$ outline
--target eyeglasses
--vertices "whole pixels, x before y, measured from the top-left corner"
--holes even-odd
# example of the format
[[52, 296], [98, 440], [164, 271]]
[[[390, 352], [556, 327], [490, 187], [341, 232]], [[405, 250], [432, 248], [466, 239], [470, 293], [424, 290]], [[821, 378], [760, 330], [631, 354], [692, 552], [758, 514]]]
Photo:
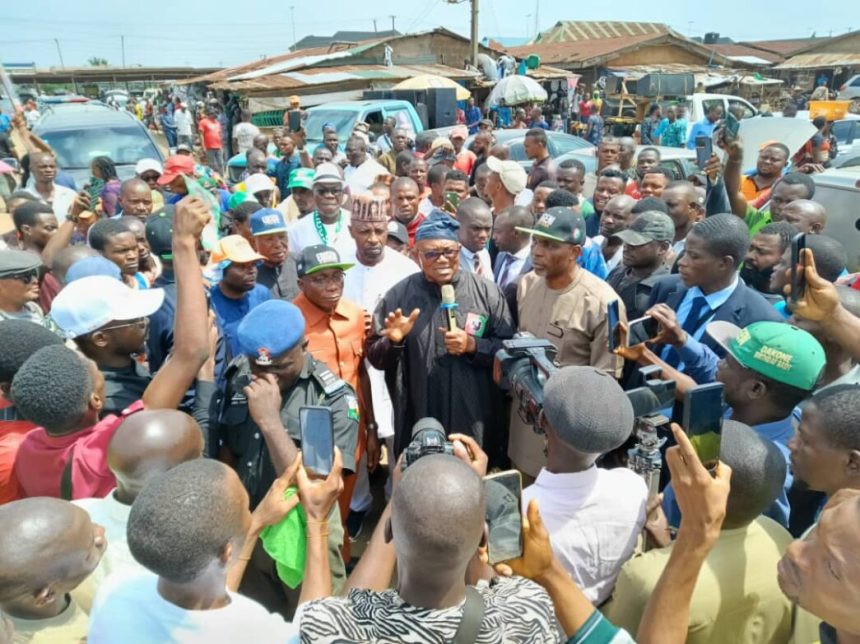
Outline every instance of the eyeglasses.
[[344, 272], [339, 270], [328, 274], [310, 275], [305, 277], [310, 283], [318, 287], [322, 287], [331, 284], [338, 285], [344, 283]]
[[314, 187], [314, 192], [322, 196], [327, 195], [338, 195], [342, 193], [342, 188], [339, 187], [329, 186]]
[[147, 318], [136, 318], [136, 319], [120, 324], [109, 326], [104, 327], [100, 330], [104, 331], [118, 329], [127, 327], [136, 326], [141, 328], [145, 328], [147, 324]]
[[423, 258], [432, 263], [438, 261], [443, 255], [446, 259], [451, 260], [459, 254], [459, 248], [445, 248], [447, 249], [437, 250], [421, 251]]
[[31, 270], [10, 275], [2, 279], [12, 279], [20, 281], [25, 284], [28, 284], [38, 279], [38, 269], [31, 269]]

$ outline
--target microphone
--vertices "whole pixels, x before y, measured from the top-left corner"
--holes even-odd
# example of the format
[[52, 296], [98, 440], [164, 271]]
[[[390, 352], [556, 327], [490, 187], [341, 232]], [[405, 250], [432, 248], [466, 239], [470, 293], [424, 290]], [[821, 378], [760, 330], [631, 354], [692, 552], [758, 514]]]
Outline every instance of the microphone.
[[441, 307], [447, 316], [448, 330], [450, 331], [454, 331], [458, 329], [455, 310], [458, 306], [455, 300], [455, 293], [454, 288], [451, 284], [441, 285], [441, 296], [442, 302]]

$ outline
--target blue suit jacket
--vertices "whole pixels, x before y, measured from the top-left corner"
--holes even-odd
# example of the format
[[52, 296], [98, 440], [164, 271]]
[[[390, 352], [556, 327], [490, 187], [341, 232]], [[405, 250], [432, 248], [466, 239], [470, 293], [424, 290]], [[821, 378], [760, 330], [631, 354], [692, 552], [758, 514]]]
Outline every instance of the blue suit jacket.
[[[722, 306], [718, 308], [711, 321], [727, 321], [742, 328], [754, 322], [767, 320], [771, 321], [784, 322], [783, 318], [776, 310], [761, 294], [745, 285], [743, 281], [739, 280], [738, 286]], [[659, 303], [665, 303], [676, 312], [683, 300], [688, 289], [683, 283], [679, 275], [669, 275], [657, 281], [653, 287], [648, 304], [649, 308]], [[703, 334], [700, 341], [721, 356], [725, 353], [719, 345], [707, 334]], [[631, 338], [631, 344], [635, 341]]]

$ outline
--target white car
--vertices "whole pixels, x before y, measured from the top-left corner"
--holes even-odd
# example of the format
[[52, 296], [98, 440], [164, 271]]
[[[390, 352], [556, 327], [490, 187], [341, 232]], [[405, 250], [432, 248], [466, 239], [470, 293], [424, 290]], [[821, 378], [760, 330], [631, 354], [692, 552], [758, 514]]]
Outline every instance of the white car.
[[860, 113], [860, 74], [858, 74], [853, 76], [840, 86], [837, 92], [838, 99], [843, 100], [852, 100], [851, 111], [855, 113]]

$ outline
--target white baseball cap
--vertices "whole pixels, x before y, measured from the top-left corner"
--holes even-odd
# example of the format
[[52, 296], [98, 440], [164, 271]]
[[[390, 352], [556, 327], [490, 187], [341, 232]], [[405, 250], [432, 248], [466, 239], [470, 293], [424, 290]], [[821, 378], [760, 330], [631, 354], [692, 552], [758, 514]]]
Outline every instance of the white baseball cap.
[[262, 173], [257, 173], [249, 175], [245, 180], [246, 193], [252, 195], [262, 191], [270, 191], [274, 189], [274, 184], [268, 176]]
[[491, 171], [499, 174], [501, 182], [507, 191], [513, 195], [516, 195], [526, 188], [528, 176], [524, 169], [520, 166], [518, 162], [510, 160], [501, 160], [491, 155], [486, 162]]
[[155, 159], [151, 158], [143, 158], [138, 161], [135, 166], [135, 174], [139, 176], [148, 171], [154, 171], [159, 174], [163, 174], [163, 167], [161, 163]]
[[159, 288], [142, 290], [132, 289], [117, 279], [103, 275], [95, 275], [76, 280], [63, 288], [53, 301], [50, 313], [52, 319], [61, 330], [66, 338], [73, 339], [97, 330], [113, 320], [126, 321], [150, 316], [160, 308], [164, 299], [164, 290]]

